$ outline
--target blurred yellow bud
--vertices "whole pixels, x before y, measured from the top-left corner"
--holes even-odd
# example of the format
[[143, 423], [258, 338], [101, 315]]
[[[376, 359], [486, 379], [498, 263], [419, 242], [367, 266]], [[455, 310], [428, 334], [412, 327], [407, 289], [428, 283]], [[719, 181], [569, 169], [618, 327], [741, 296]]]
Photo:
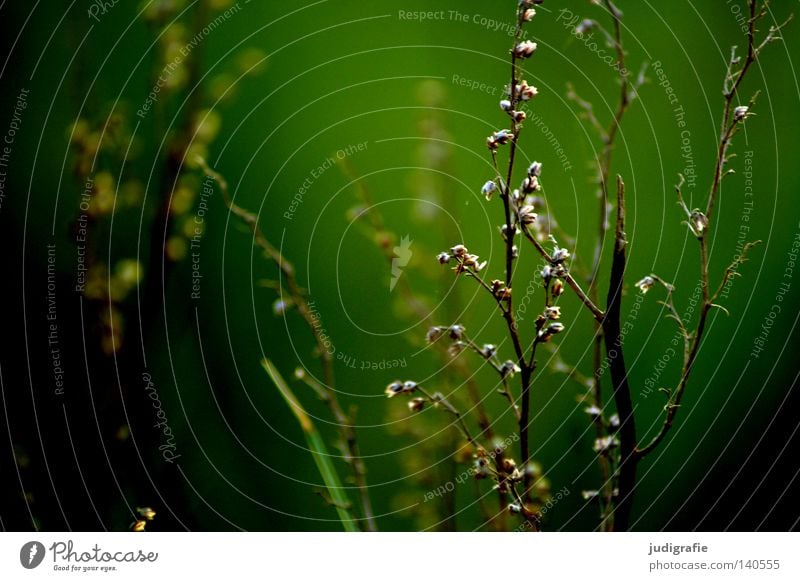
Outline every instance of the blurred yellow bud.
[[187, 253], [188, 247], [186, 239], [180, 236], [171, 236], [167, 241], [165, 247], [165, 254], [168, 259], [174, 262], [179, 261], [185, 257]]

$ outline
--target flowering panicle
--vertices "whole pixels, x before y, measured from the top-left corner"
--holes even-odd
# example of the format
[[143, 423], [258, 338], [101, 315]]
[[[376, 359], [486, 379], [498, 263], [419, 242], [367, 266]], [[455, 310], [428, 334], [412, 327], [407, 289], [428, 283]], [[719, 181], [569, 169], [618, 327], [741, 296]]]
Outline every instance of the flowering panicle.
[[[530, 237], [529, 229], [535, 229], [538, 217], [536, 208], [545, 204], [540, 197], [542, 165], [538, 160], [530, 162], [518, 188], [512, 187], [514, 160], [518, 153], [517, 142], [524, 121], [530, 113], [520, 105], [538, 96], [538, 90], [521, 77], [517, 60], [531, 58], [538, 48], [537, 42], [523, 38], [522, 27], [536, 16], [535, 5], [541, 4], [543, 0], [518, 0], [514, 41], [511, 49], [512, 77], [506, 87], [506, 95], [499, 102], [499, 108], [508, 118], [510, 126], [492, 132], [485, 141], [491, 153], [496, 174], [481, 185], [480, 192], [490, 202], [496, 191], [503, 204], [504, 219], [500, 227], [505, 253], [505, 276], [488, 281], [477, 275], [488, 266], [478, 255], [471, 253], [463, 243], [437, 254], [437, 262], [451, 266], [456, 275], [464, 274], [476, 280], [480, 287], [491, 294], [506, 322], [514, 348], [513, 358], [505, 359], [498, 357], [498, 346], [491, 343], [478, 344], [469, 337], [462, 325], [438, 326], [429, 328], [426, 338], [429, 343], [449, 339], [448, 353], [454, 357], [464, 351], [471, 351], [500, 375], [501, 386], [498, 392], [507, 399], [519, 423], [521, 461], [519, 466], [506, 452], [507, 444], [491, 446], [492, 452], [476, 447], [474, 472], [475, 479], [494, 478], [496, 491], [504, 498], [503, 502], [538, 527], [538, 519], [535, 507], [548, 492], [540, 469], [531, 462], [528, 440], [529, 386], [535, 366], [535, 349], [537, 344], [546, 342], [563, 330], [560, 307], [547, 300], [544, 309], [536, 320], [534, 332], [528, 331], [530, 343], [525, 348], [513, 307], [512, 281], [513, 277], [512, 261], [520, 255], [515, 238], [521, 234]], [[440, 393], [429, 395], [415, 383], [395, 381], [385, 390], [389, 396], [420, 391], [422, 396], [409, 400], [408, 407], [412, 412], [421, 411], [427, 404], [442, 408], [456, 416], [459, 427], [465, 433], [462, 417]], [[568, 275], [565, 263], [570, 256], [569, 251], [556, 247], [545, 268], [549, 294], [556, 298], [563, 290], [561, 279]], [[509, 164], [506, 178], [497, 166], [498, 150], [503, 146], [509, 146]], [[520, 377], [521, 405], [511, 391], [511, 380]], [[522, 495], [514, 486], [523, 482]], [[484, 416], [480, 422], [482, 427], [489, 424]], [[491, 442], [496, 440], [484, 429]], [[530, 361], [524, 354], [531, 350]]]

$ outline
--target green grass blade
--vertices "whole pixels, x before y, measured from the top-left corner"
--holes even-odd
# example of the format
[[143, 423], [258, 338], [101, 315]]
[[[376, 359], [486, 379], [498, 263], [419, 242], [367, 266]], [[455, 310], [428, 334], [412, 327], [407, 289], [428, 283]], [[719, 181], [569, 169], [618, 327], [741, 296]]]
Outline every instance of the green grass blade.
[[301, 426], [310, 450], [330, 496], [334, 503], [340, 519], [345, 530], [349, 532], [356, 532], [360, 530], [349, 511], [345, 507], [350, 506], [350, 502], [343, 488], [323, 440], [309, 416], [275, 366], [269, 359], [263, 359], [262, 365], [284, 399]]

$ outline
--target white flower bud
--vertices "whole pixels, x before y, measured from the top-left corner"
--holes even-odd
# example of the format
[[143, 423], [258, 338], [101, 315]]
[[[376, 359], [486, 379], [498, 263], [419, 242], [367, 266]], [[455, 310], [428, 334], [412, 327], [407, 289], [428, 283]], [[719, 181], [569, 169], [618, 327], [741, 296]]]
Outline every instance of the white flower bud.
[[639, 281], [635, 285], [640, 291], [642, 294], [646, 294], [655, 284], [655, 280], [650, 276], [646, 276]]
[[493, 193], [496, 191], [497, 187], [496, 183], [493, 181], [487, 181], [481, 189], [481, 192], [486, 198], [488, 202], [491, 198]]
[[526, 40], [521, 42], [515, 47], [514, 51], [515, 55], [519, 58], [528, 58], [536, 51], [537, 47], [537, 43], [529, 40]]

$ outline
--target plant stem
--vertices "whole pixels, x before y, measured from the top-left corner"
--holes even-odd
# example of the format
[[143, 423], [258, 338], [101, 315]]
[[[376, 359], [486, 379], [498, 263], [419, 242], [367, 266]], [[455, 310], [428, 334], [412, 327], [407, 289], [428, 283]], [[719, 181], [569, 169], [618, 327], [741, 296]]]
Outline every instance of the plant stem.
[[[732, 50], [723, 88], [724, 102], [719, 144], [717, 150], [714, 173], [705, 212], [706, 223], [701, 232], [693, 231], [697, 238], [700, 252], [700, 276], [702, 291], [702, 303], [696, 329], [690, 341], [685, 343], [684, 356], [680, 379], [676, 388], [669, 393], [669, 400], [665, 407], [665, 419], [657, 434], [646, 445], [636, 448], [635, 457], [642, 458], [654, 450], [663, 440], [671, 428], [679, 408], [696, 361], [711, 309], [716, 306], [714, 302], [738, 267], [746, 258], [746, 254], [757, 242], [747, 243], [739, 258], [726, 269], [719, 287], [712, 295], [710, 291], [710, 284], [707, 234], [723, 178], [727, 175], [725, 168], [732, 139], [747, 114], [740, 116], [734, 114], [733, 104], [739, 88], [751, 66], [758, 58], [763, 47], [777, 38], [778, 31], [789, 22], [790, 18], [780, 25], [771, 27], [764, 40], [756, 46], [755, 23], [766, 15], [767, 1], [758, 8], [758, 0], [748, 0], [749, 14], [747, 37], [748, 45], [746, 58], [737, 72], [733, 69], [740, 64]], [[677, 191], [680, 203], [688, 213], [678, 184]], [[755, 96], [749, 100], [747, 111], [754, 104]]]
[[[597, 236], [588, 290], [589, 297], [594, 303], [598, 302], [598, 275], [608, 223], [608, 213], [609, 199], [608, 186], [616, 137], [621, 126], [622, 119], [630, 103], [627, 73], [625, 69], [625, 52], [623, 46], [621, 32], [621, 13], [610, 0], [605, 0], [605, 6], [612, 18], [614, 32], [613, 36], [614, 46], [617, 55], [620, 80], [620, 93], [618, 105], [609, 127], [602, 133], [603, 143], [602, 157], [599, 165], [598, 188], [599, 203]], [[601, 490], [602, 507], [601, 512], [601, 530], [612, 530], [614, 526], [613, 509], [614, 501], [612, 475], [609, 456], [604, 450], [598, 456], [602, 481]], [[593, 403], [599, 409], [603, 411], [602, 380], [603, 322], [595, 320], [594, 325], [594, 335], [592, 348], [593, 358], [592, 389]], [[596, 438], [601, 440], [607, 436], [606, 428], [602, 413], [594, 419]]]

